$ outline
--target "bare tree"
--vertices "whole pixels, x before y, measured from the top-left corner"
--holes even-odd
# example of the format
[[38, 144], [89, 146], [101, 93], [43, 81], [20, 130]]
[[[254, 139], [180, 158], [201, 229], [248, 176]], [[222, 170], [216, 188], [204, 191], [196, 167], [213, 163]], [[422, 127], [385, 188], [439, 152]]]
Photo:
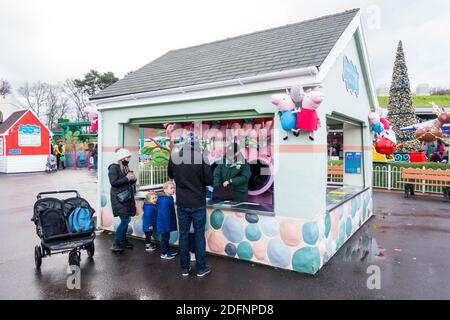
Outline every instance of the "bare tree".
[[26, 81], [18, 90], [19, 95], [24, 98], [29, 108], [31, 108], [36, 114], [40, 118], [44, 116], [46, 112], [46, 104], [47, 104], [49, 84], [44, 82], [39, 81], [34, 83], [30, 84]]
[[10, 83], [6, 80], [4, 80], [0, 79], [0, 96], [3, 96], [3, 98], [8, 94], [12, 93], [11, 92], [11, 87]]
[[63, 92], [75, 109], [77, 121], [87, 121], [89, 120], [88, 116], [84, 110], [87, 105], [88, 97], [84, 92], [82, 88], [77, 87], [72, 79], [66, 79], [62, 85], [62, 90]]
[[55, 85], [49, 85], [47, 88], [46, 118], [46, 123], [48, 127], [52, 129], [56, 127], [59, 119], [71, 112], [71, 107], [68, 101], [68, 98], [63, 95], [62, 87]]

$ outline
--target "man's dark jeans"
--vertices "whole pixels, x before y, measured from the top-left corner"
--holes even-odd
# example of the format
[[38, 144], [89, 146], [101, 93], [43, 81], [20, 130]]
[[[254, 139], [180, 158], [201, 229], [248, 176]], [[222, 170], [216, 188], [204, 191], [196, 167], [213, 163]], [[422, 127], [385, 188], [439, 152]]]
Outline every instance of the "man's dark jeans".
[[189, 246], [189, 232], [192, 221], [195, 233], [195, 250], [197, 270], [198, 271], [205, 269], [206, 265], [205, 258], [206, 244], [205, 235], [206, 213], [206, 207], [200, 208], [178, 208], [179, 234], [179, 244], [181, 268], [184, 270], [188, 270], [190, 265]]

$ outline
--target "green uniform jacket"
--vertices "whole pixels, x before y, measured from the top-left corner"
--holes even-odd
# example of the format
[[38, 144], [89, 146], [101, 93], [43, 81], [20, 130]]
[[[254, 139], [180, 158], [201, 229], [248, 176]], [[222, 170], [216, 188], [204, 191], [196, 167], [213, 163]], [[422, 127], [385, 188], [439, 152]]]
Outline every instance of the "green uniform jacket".
[[215, 188], [223, 184], [223, 182], [231, 180], [231, 184], [233, 188], [233, 193], [234, 201], [239, 202], [243, 202], [248, 201], [248, 182], [251, 176], [251, 172], [250, 167], [246, 162], [245, 164], [231, 165], [219, 164], [214, 171], [214, 183], [213, 187]]

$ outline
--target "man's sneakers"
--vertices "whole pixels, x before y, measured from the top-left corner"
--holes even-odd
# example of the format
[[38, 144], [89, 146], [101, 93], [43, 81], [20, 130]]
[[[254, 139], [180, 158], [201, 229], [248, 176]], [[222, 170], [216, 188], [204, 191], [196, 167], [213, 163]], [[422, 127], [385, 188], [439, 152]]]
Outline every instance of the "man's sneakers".
[[211, 267], [209, 266], [205, 266], [205, 268], [201, 270], [197, 271], [197, 277], [203, 277], [209, 273], [211, 272]]
[[169, 260], [174, 259], [177, 254], [176, 252], [167, 252], [169, 253], [162, 254], [160, 255], [161, 259]]
[[182, 269], [182, 276], [184, 277], [189, 276], [190, 270], [191, 272], [191, 267], [187, 268], [189, 269]]
[[150, 252], [152, 252], [156, 250], [157, 246], [155, 244], [149, 243], [150, 244], [145, 244], [145, 251]]
[[111, 249], [113, 253], [120, 253], [124, 252], [124, 248], [121, 246], [119, 246], [115, 244], [114, 243]]

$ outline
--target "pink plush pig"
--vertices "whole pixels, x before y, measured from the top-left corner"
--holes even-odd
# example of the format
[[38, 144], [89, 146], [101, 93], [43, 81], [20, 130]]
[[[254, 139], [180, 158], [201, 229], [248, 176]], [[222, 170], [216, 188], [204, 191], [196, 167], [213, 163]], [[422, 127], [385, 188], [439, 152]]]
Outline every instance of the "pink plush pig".
[[276, 94], [272, 96], [272, 104], [276, 105], [281, 113], [281, 117], [280, 119], [282, 128], [287, 133], [283, 139], [287, 141], [289, 132], [295, 132], [296, 126], [297, 117], [296, 112], [296, 107], [294, 102], [288, 93], [283, 94]]
[[306, 92], [303, 98], [301, 110], [300, 110], [298, 115], [296, 124], [297, 134], [301, 131], [309, 131], [310, 133], [309, 137], [311, 141], [314, 141], [314, 131], [317, 131], [320, 126], [320, 120], [317, 114], [317, 108], [320, 106], [324, 99], [324, 94], [318, 91], [313, 91], [311, 90]]

